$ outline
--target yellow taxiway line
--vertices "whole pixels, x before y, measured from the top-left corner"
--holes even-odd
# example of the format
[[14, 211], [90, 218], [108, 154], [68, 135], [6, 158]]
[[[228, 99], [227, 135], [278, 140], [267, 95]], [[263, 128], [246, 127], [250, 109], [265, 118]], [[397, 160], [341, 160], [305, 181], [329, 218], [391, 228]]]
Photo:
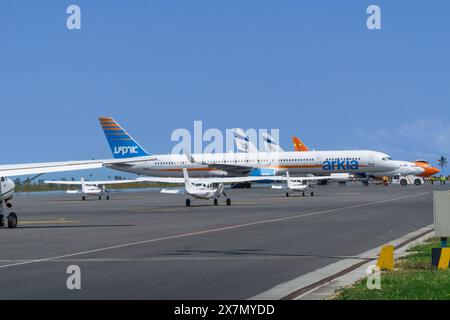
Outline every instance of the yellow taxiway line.
[[82, 221], [80, 220], [73, 220], [60, 219], [56, 220], [34, 220], [20, 221], [20, 219], [18, 225], [27, 224], [57, 224], [74, 223], [78, 223]]

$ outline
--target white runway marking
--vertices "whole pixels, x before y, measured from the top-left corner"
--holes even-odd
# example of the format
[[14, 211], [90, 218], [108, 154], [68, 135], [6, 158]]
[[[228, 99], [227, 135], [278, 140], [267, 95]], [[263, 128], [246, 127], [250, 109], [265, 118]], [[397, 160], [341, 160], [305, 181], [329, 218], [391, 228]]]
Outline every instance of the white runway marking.
[[336, 193], [336, 195], [358, 195], [362, 193], [354, 192], [347, 192], [345, 193]]
[[[344, 259], [350, 257], [344, 256], [323, 257], [311, 255], [300, 256], [276, 254], [278, 255], [260, 255], [240, 254], [236, 254], [232, 256], [192, 256], [188, 255], [184, 256], [182, 254], [178, 256], [155, 257], [141, 258], [96, 258], [74, 259], [54, 259], [42, 261], [40, 262], [63, 263], [80, 263], [103, 262], [137, 262], [170, 261], [187, 260], [191, 261], [193, 260], [198, 261], [221, 260], [268, 260], [291, 259], [311, 260], [312, 259]], [[11, 263], [34, 262], [36, 261], [33, 259], [11, 259], [7, 260], [0, 260], [0, 263]]]
[[121, 248], [151, 243], [177, 239], [200, 235], [229, 230], [264, 224], [286, 221], [305, 217], [309, 217], [324, 214], [329, 214], [341, 211], [364, 207], [401, 200], [411, 198], [417, 197], [430, 194], [428, 192], [420, 193], [396, 198], [383, 200], [338, 208], [290, 216], [280, 218], [263, 220], [217, 228], [182, 234], [157, 238], [135, 242], [122, 244], [101, 248], [57, 256], [9, 264], [1, 265], [0, 269], [9, 267], [18, 266], [67, 258], [82, 255], [106, 251]]

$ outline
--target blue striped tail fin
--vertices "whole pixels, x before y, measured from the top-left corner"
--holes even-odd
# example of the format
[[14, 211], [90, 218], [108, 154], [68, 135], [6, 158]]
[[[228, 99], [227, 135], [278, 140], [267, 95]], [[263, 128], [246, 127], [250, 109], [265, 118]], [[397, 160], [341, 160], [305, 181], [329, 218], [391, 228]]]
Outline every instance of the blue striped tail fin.
[[99, 120], [107, 140], [109, 144], [114, 157], [120, 159], [146, 156], [150, 155], [111, 117], [99, 117]]

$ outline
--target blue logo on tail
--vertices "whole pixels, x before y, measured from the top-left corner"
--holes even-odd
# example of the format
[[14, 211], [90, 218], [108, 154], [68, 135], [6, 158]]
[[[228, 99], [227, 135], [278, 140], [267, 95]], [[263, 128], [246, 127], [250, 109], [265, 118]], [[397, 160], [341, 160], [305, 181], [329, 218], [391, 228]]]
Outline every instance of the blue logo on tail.
[[99, 120], [111, 149], [113, 154], [114, 158], [127, 158], [147, 156], [150, 155], [112, 118], [106, 117], [100, 117]]

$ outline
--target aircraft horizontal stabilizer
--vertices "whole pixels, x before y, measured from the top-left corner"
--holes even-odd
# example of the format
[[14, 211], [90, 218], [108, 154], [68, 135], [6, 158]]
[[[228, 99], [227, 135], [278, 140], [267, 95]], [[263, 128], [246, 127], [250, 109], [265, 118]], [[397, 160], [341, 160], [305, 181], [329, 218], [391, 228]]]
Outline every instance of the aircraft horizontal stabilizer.
[[165, 188], [160, 191], [161, 193], [172, 194], [184, 194], [187, 192], [183, 189], [167, 189]]

